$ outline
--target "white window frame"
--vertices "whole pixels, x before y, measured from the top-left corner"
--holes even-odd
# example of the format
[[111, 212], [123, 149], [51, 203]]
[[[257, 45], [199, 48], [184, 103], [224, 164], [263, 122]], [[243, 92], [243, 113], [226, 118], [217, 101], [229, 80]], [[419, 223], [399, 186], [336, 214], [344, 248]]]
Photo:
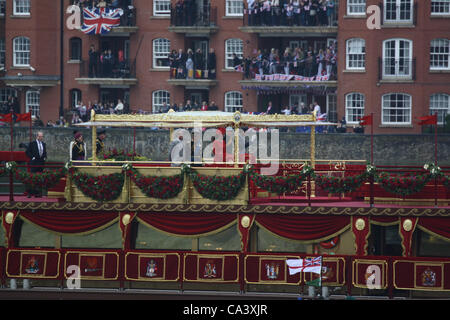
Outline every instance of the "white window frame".
[[243, 11], [244, 7], [243, 0], [226, 0], [226, 6], [225, 10], [226, 16], [233, 17], [242, 17], [243, 15]]
[[224, 104], [225, 108], [225, 112], [231, 112], [242, 111], [243, 107], [243, 95], [241, 92], [237, 91], [230, 91], [225, 93], [225, 102]]
[[[433, 16], [450, 16], [450, 0], [431, 0], [431, 8], [430, 8], [432, 17]], [[438, 6], [443, 9], [441, 12], [433, 12], [434, 4], [434, 3]]]
[[[13, 66], [18, 67], [26, 67], [30, 66], [31, 54], [31, 43], [29, 38], [22, 36], [20, 36], [13, 39]], [[18, 42], [21, 41], [21, 43]]]
[[[168, 61], [168, 57], [170, 53], [170, 47], [171, 43], [169, 39], [163, 38], [157, 38], [152, 41], [153, 53], [153, 68], [156, 69], [169, 69], [170, 65], [164, 66], [158, 66], [157, 62], [159, 58], [160, 59], [167, 59]], [[167, 50], [166, 51], [162, 51], [161, 48], [166, 48]]]
[[345, 95], [345, 116], [347, 124], [359, 124], [359, 119], [363, 117], [365, 112], [365, 95], [361, 93], [357, 92], [352, 92]]
[[337, 123], [338, 121], [337, 108], [337, 94], [333, 93], [331, 93], [326, 95], [326, 107], [327, 121], [329, 122], [333, 122]]
[[[366, 55], [365, 44], [365, 40], [361, 38], [351, 38], [346, 41], [346, 70], [365, 70], [365, 59]], [[356, 57], [359, 59], [354, 59]]]
[[16, 98], [17, 98], [17, 90], [13, 88], [7, 87], [3, 87], [5, 88], [0, 88], [0, 105], [1, 103], [5, 103], [8, 101], [8, 97], [11, 95]]
[[32, 116], [40, 117], [40, 91], [36, 90], [28, 90], [26, 93], [26, 111], [27, 113], [31, 111]]
[[13, 0], [13, 15], [16, 16], [30, 16], [31, 14], [31, 0]]
[[[414, 14], [414, 2], [413, 0], [384, 0], [383, 5], [384, 3], [383, 12], [383, 19], [384, 23], [391, 24], [396, 24], [400, 23], [405, 24], [409, 24], [413, 22]], [[409, 18], [407, 19], [402, 19], [400, 18], [402, 14], [402, 3], [406, 3], [409, 2], [410, 10]], [[388, 19], [388, 15], [387, 2], [395, 2], [395, 19], [391, 18]]]
[[362, 16], [366, 15], [366, 0], [347, 0], [347, 15], [354, 16]]
[[[384, 79], [412, 79], [413, 69], [412, 71], [413, 44], [412, 40], [405, 39], [399, 38], [389, 39], [383, 41], [382, 75]], [[393, 56], [390, 56], [392, 52], [388, 51], [387, 44], [394, 41], [394, 48]], [[402, 42], [409, 45], [407, 49], [407, 55], [401, 55], [401, 51], [406, 51], [406, 47], [401, 48]], [[393, 68], [391, 64], [392, 58], [395, 65], [393, 74], [387, 73], [387, 69]], [[388, 48], [391, 50], [393, 48]]]
[[[408, 94], [402, 93], [388, 93], [383, 95], [381, 100], [382, 116], [382, 125], [410, 125], [412, 116], [412, 96]], [[405, 117], [404, 121], [391, 121], [391, 117]], [[400, 103], [402, 101], [406, 104], [402, 107], [392, 106], [392, 103]], [[385, 114], [392, 110], [395, 114]], [[391, 98], [396, 98], [397, 100], [392, 101]], [[398, 98], [403, 97], [403, 101]]]
[[[231, 70], [235, 70], [232, 64], [233, 54], [234, 52], [241, 59], [243, 59], [243, 40], [236, 38], [230, 38], [232, 39], [227, 39], [225, 42], [225, 69]], [[229, 62], [231, 62], [230, 64], [229, 66]]]
[[[450, 70], [450, 40], [448, 39], [444, 39], [438, 38], [440, 39], [433, 39], [430, 43], [430, 70]], [[439, 56], [442, 56], [443, 59], [441, 61], [445, 62], [445, 55], [446, 57], [446, 66], [439, 66]], [[432, 52], [432, 48], [439, 48], [439, 52]], [[436, 45], [432, 45], [437, 43], [437, 42], [442, 46]], [[433, 66], [433, 62], [438, 65], [437, 66]], [[433, 61], [433, 58], [437, 58], [438, 59]]]
[[158, 113], [163, 105], [164, 101], [169, 107], [170, 105], [170, 92], [166, 90], [157, 90], [152, 93], [152, 109], [153, 113]]
[[82, 100], [82, 92], [81, 90], [77, 88], [74, 88], [70, 90], [70, 94], [71, 108], [74, 109], [80, 100], [81, 102]]
[[442, 125], [444, 124], [444, 120], [446, 115], [450, 114], [450, 95], [448, 94], [442, 93], [438, 93], [430, 96], [430, 102], [429, 109], [430, 115], [437, 113], [438, 115], [437, 120], [438, 118], [438, 125]]
[[[153, 0], [153, 14], [154, 16], [169, 17], [171, 13], [170, 7], [171, 3], [171, 1], [169, 0]], [[164, 9], [165, 7], [169, 9]]]

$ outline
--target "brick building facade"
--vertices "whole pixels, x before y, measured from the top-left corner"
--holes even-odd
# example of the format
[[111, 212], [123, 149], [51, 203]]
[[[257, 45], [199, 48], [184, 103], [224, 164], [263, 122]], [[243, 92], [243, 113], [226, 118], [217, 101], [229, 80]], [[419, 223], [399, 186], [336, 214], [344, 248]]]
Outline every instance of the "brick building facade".
[[[450, 108], [449, 74], [450, 70], [449, 35], [450, 20], [449, 1], [385, 0], [381, 3], [381, 29], [369, 30], [365, 23], [371, 15], [365, 12], [370, 5], [380, 5], [380, 1], [337, 0], [328, 21], [321, 23], [319, 17], [310, 25], [299, 15], [297, 20], [284, 20], [272, 21], [270, 15], [258, 17], [247, 13], [247, 1], [211, 1], [195, 0], [192, 13], [177, 20], [176, 1], [139, 0], [118, 2], [126, 9], [119, 27], [105, 35], [86, 35], [78, 29], [70, 30], [65, 23], [72, 15], [65, 10], [74, 2], [70, 0], [0, 0], [2, 15], [0, 23], [0, 57], [2, 61], [0, 102], [4, 102], [10, 94], [16, 95], [21, 113], [31, 110], [45, 122], [72, 111], [78, 100], [85, 104], [99, 102], [117, 104], [118, 99], [124, 101], [127, 110], [136, 111], [159, 112], [164, 104], [185, 104], [187, 100], [218, 104], [219, 110], [232, 111], [265, 112], [270, 101], [278, 113], [287, 106], [298, 108], [302, 102], [308, 105], [316, 100], [331, 121], [337, 121], [346, 116], [347, 123], [356, 125], [360, 116], [373, 112], [375, 116], [374, 133], [418, 133], [421, 129], [414, 118], [430, 113], [430, 109], [439, 112], [441, 122]], [[258, 57], [258, 50], [278, 49], [281, 57], [287, 47], [293, 52], [298, 47], [314, 52], [331, 47], [337, 50], [337, 62], [330, 77], [310, 79], [318, 73], [296, 74], [291, 70], [289, 79], [266, 77], [260, 81], [256, 75], [235, 71], [231, 55], [235, 53], [240, 57]], [[216, 79], [191, 79], [172, 77], [167, 56], [171, 50], [181, 49], [186, 52], [189, 48], [194, 51], [199, 48], [206, 52], [213, 47], [216, 55]], [[124, 66], [116, 66], [103, 75], [98, 65], [97, 76], [89, 75], [89, 50], [91, 45], [102, 51], [110, 49], [116, 61], [123, 55]], [[283, 75], [285, 70], [281, 66], [274, 75]]]

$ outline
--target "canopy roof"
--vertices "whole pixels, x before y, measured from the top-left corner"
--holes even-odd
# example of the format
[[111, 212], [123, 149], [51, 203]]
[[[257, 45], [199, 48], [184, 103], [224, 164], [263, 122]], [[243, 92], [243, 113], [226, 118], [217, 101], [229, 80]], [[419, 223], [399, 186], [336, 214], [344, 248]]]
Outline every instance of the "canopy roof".
[[316, 121], [315, 115], [310, 114], [304, 115], [281, 115], [277, 114], [271, 115], [260, 115], [246, 114], [216, 111], [200, 111], [178, 112], [171, 110], [167, 113], [161, 114], [140, 115], [140, 114], [111, 115], [97, 114], [92, 110], [91, 117], [91, 121], [78, 124], [76, 126], [93, 127], [150, 127], [173, 128], [186, 127], [184, 128], [201, 127], [225, 127], [229, 126], [252, 127], [277, 127], [300, 126], [316, 126], [337, 125], [334, 123]]

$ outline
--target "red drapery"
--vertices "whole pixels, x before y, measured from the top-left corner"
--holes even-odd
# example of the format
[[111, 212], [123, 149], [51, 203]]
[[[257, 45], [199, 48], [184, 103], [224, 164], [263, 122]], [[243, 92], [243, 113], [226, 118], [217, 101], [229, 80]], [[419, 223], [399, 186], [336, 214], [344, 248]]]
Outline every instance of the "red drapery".
[[83, 234], [98, 231], [116, 222], [118, 218], [118, 214], [114, 212], [95, 212], [91, 213], [83, 212], [39, 211], [41, 212], [21, 212], [20, 216], [30, 222], [50, 231], [62, 234]]
[[247, 252], [248, 244], [249, 232], [255, 219], [255, 215], [248, 215], [240, 214], [242, 215], [238, 215], [238, 229], [241, 236], [241, 248], [243, 252]]
[[340, 234], [346, 230], [349, 226], [350, 221], [350, 217], [346, 216], [291, 216], [287, 217], [283, 215], [264, 215], [256, 215], [256, 222], [270, 232], [282, 237], [294, 240], [314, 242], [312, 241], [323, 241]]
[[356, 250], [355, 255], [367, 255], [367, 250], [368, 242], [367, 244], [368, 237], [370, 233], [370, 225], [368, 217], [352, 217], [352, 231], [355, 237], [355, 244]]
[[443, 238], [447, 240], [450, 240], [450, 218], [444, 218], [438, 217], [440, 218], [428, 217], [421, 217], [418, 222], [418, 227], [426, 232], [430, 233], [439, 237]]
[[399, 232], [402, 240], [403, 256], [407, 257], [410, 256], [411, 252], [412, 237], [415, 230], [415, 229], [418, 219], [417, 217], [403, 217], [400, 219]]
[[208, 214], [194, 213], [185, 214], [159, 213], [154, 213], [150, 214], [138, 214], [138, 220], [161, 231], [175, 235], [196, 237], [222, 231], [231, 224], [236, 222], [236, 215], [206, 213]]

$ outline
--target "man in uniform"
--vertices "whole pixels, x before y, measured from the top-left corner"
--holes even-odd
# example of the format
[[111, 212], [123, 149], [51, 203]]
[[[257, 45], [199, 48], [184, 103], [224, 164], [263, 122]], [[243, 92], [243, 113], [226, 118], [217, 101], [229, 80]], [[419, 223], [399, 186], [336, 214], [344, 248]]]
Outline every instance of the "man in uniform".
[[102, 129], [103, 130], [98, 131], [97, 135], [96, 144], [96, 154], [97, 158], [104, 153], [105, 149], [104, 148], [104, 140], [106, 137], [106, 131]]

